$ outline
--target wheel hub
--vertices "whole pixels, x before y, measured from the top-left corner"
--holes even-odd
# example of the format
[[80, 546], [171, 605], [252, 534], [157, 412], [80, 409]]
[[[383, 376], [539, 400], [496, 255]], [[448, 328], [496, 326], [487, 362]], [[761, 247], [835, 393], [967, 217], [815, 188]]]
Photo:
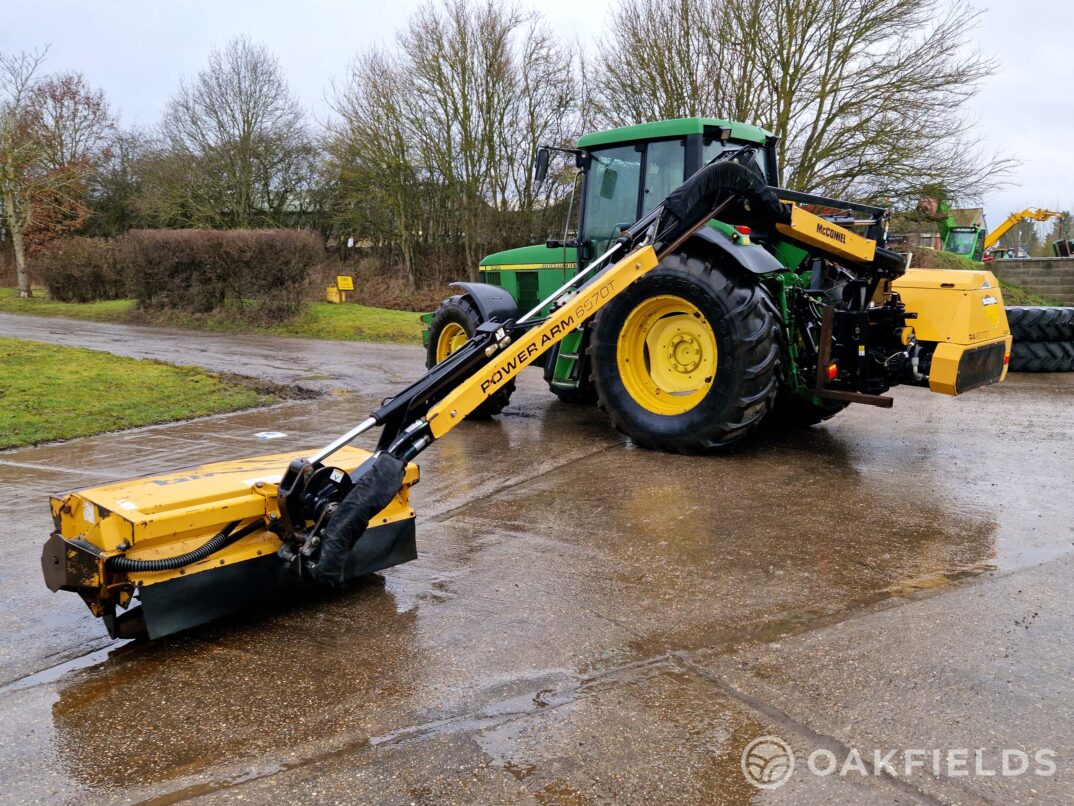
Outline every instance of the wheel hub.
[[678, 332], [667, 345], [667, 359], [672, 368], [679, 373], [690, 374], [700, 366], [702, 358], [701, 347], [697, 340], [691, 335]]
[[437, 363], [441, 363], [451, 354], [467, 343], [469, 337], [462, 325], [454, 322], [447, 322], [438, 336], [436, 349]]
[[712, 328], [696, 306], [682, 298], [663, 294], [643, 301], [627, 317], [619, 337], [618, 362], [621, 376], [628, 391], [635, 401], [652, 412], [672, 416], [689, 410], [702, 400], [711, 388], [717, 366], [717, 346]]

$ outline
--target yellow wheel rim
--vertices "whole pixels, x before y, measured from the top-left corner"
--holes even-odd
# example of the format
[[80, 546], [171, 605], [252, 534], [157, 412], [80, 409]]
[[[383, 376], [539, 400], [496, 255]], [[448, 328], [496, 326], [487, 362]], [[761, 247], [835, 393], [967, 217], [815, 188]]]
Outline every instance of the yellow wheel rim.
[[441, 362], [467, 342], [469, 337], [462, 325], [450, 321], [441, 330], [437, 340], [436, 357], [437, 364]]
[[638, 404], [653, 413], [669, 416], [685, 413], [702, 401], [712, 387], [718, 362], [716, 338], [711, 326], [696, 306], [678, 296], [662, 295], [644, 300], [629, 314], [619, 334], [617, 348], [618, 369], [626, 390]]

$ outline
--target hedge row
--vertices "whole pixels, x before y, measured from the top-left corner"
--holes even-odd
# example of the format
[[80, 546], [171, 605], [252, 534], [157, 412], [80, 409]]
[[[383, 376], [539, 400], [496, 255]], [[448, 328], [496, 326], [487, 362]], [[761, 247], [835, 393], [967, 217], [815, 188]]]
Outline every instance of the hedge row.
[[54, 299], [79, 302], [133, 296], [141, 307], [207, 313], [223, 308], [235, 308], [257, 318], [283, 318], [297, 312], [305, 296], [314, 266], [325, 257], [321, 240], [311, 232], [295, 230], [133, 230], [113, 240], [75, 237], [57, 241], [35, 260], [35, 267]]
[[33, 258], [30, 268], [32, 273], [42, 279], [53, 299], [69, 302], [88, 302], [96, 300], [122, 298], [126, 296], [126, 279], [117, 264], [115, 243], [110, 240], [97, 238], [71, 237], [53, 241]]

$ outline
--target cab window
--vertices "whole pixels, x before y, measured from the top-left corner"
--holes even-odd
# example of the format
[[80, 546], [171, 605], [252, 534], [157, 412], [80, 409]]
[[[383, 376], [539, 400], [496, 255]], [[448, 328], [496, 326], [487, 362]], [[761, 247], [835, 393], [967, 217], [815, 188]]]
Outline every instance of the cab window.
[[948, 237], [948, 243], [947, 250], [953, 253], [963, 255], [968, 255], [972, 253], [976, 244], [977, 238], [977, 232], [973, 230], [953, 230]]
[[619, 225], [637, 220], [638, 193], [643, 152], [632, 144], [593, 150], [586, 183], [585, 204], [585, 217], [583, 239], [592, 241], [598, 254], [606, 250], [608, 243], [619, 234]]
[[586, 183], [583, 239], [592, 243], [596, 254], [602, 253], [619, 234], [620, 228], [632, 224], [684, 181], [685, 159], [685, 139], [679, 138], [639, 144], [620, 145], [592, 150]]
[[684, 181], [685, 159], [685, 141], [680, 139], [649, 142], [648, 147], [645, 174], [645, 184], [642, 214], [649, 212]]

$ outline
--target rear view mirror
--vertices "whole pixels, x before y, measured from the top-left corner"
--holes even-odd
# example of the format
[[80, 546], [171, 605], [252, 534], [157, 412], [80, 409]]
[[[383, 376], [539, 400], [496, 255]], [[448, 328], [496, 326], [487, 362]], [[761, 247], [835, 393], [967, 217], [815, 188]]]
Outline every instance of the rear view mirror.
[[615, 188], [617, 183], [618, 173], [612, 169], [607, 169], [603, 175], [599, 192], [600, 197], [607, 199], [613, 199]]
[[535, 179], [538, 183], [543, 182], [547, 175], [550, 155], [549, 148], [542, 147], [537, 150], [535, 168]]

